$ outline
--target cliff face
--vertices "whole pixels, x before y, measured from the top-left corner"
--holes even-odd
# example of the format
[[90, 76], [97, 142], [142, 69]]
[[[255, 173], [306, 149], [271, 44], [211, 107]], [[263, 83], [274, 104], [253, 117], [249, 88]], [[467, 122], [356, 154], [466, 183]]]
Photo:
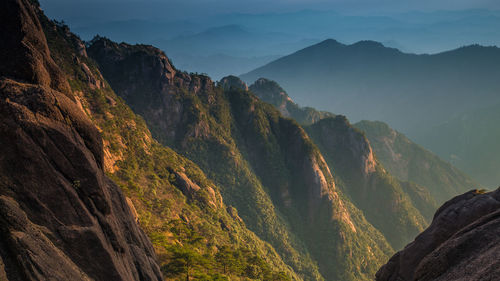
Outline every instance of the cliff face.
[[478, 184], [472, 181], [469, 177], [459, 170], [424, 148], [414, 143], [401, 133], [392, 129], [386, 124], [382, 122], [362, 121], [353, 125], [364, 132], [376, 152], [378, 159], [391, 174], [402, 181], [410, 181], [425, 187], [436, 201], [440, 204], [452, 197], [478, 186]]
[[493, 192], [485, 193], [475, 190], [458, 196], [448, 201], [438, 209], [431, 225], [403, 250], [394, 255], [377, 273], [375, 280], [498, 280], [500, 276], [500, 188]]
[[284, 90], [276, 82], [260, 77], [249, 89], [261, 99], [274, 105], [284, 115], [292, 118], [304, 125], [307, 132], [324, 156], [329, 167], [341, 182], [339, 186], [345, 193], [349, 195], [356, 207], [363, 211], [367, 220], [381, 231], [394, 248], [400, 248], [413, 238], [427, 223], [420, 213], [424, 214], [429, 220], [436, 207], [427, 191], [412, 183], [398, 181], [391, 177], [377, 160], [370, 144], [362, 132], [353, 127], [344, 116], [336, 116], [331, 113], [318, 111], [312, 108], [303, 108], [292, 101]]
[[[296, 122], [281, 116], [279, 112], [247, 91], [241, 81], [223, 80], [219, 88], [205, 76], [191, 75], [178, 71], [173, 75], [168, 75], [168, 67], [158, 67], [164, 55], [146, 46], [118, 44], [102, 38], [95, 39], [88, 50], [90, 56], [96, 59], [106, 78], [117, 93], [127, 101], [136, 112], [144, 117], [156, 138], [169, 145], [195, 162], [217, 183], [226, 202], [236, 207], [241, 217], [251, 230], [274, 247], [283, 259], [302, 278], [312, 280], [366, 280], [371, 278], [375, 267], [391, 250], [383, 236], [369, 224], [361, 213], [336, 186], [335, 180], [323, 157], [304, 131]], [[353, 258], [344, 259], [347, 255]]]
[[[313, 108], [301, 107], [292, 101], [284, 90], [275, 82], [264, 78], [260, 78], [248, 88], [261, 99], [273, 105], [284, 115], [292, 118], [304, 125], [327, 159], [328, 164], [336, 167], [332, 169], [339, 172], [344, 181], [349, 181], [348, 175], [353, 171], [363, 167], [362, 161], [363, 157], [373, 156], [378, 165], [380, 171], [385, 170], [393, 177], [393, 185], [401, 185], [397, 189], [403, 191], [426, 220], [431, 222], [432, 216], [438, 205], [453, 196], [477, 186], [468, 176], [434, 154], [417, 145], [402, 134], [391, 128], [385, 123], [377, 121], [362, 121], [355, 124], [342, 124], [349, 121], [340, 122], [341, 118], [336, 118], [337, 121], [320, 121], [329, 117], [335, 117], [333, 113], [318, 111]], [[361, 173], [353, 178], [360, 180], [368, 178]], [[354, 148], [359, 146], [366, 148], [355, 153]], [[375, 181], [370, 180], [370, 185], [374, 185]], [[342, 168], [346, 173], [342, 172]]]
[[388, 173], [375, 157], [369, 142], [361, 132], [350, 125], [345, 117], [340, 115], [334, 118], [325, 118], [305, 128], [325, 157], [330, 168], [336, 172], [336, 176], [342, 180], [342, 188], [352, 199], [354, 204], [363, 211], [369, 222], [379, 229], [395, 249], [401, 248], [425, 227], [427, 223], [418, 210], [413, 206], [412, 201], [402, 188], [400, 183]]
[[162, 280], [152, 245], [137, 224], [119, 188], [104, 175], [102, 141], [98, 130], [71, 97], [66, 79], [51, 58], [41, 25], [38, 19], [39, 9], [36, 5], [24, 0], [7, 0], [0, 5], [2, 26], [8, 29], [0, 37], [3, 52], [0, 58], [0, 120], [0, 142], [3, 150], [0, 159], [0, 249], [0, 276], [4, 275], [7, 280]]

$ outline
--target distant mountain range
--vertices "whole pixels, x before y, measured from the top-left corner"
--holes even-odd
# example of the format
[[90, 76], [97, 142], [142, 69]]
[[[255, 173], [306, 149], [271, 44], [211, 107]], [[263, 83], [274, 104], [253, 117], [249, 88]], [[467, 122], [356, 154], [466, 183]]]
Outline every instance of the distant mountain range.
[[[380, 120], [386, 122], [450, 161], [460, 161], [451, 158], [467, 159], [461, 167], [483, 184], [492, 185], [496, 179], [490, 171], [487, 177], [484, 172], [499, 167], [497, 160], [490, 162], [492, 168], [485, 167], [480, 157], [468, 156], [485, 149], [480, 146], [477, 134], [462, 132], [455, 128], [455, 134], [464, 133], [470, 146], [457, 147], [453, 144], [448, 145], [445, 141], [449, 135], [442, 129], [452, 123], [458, 126], [456, 116], [463, 112], [480, 111], [489, 105], [500, 103], [500, 79], [500, 49], [496, 47], [487, 47], [473, 45], [434, 55], [420, 55], [408, 54], [372, 41], [362, 41], [348, 46], [334, 40], [327, 40], [279, 59], [241, 76], [244, 80], [252, 82], [261, 77], [267, 77], [275, 80], [289, 90], [290, 96], [299, 103], [321, 109], [346, 115], [353, 120]], [[475, 114], [478, 124], [488, 123], [487, 114]], [[491, 141], [499, 140], [495, 134], [490, 134]], [[484, 120], [478, 120], [479, 116], [485, 116]], [[433, 128], [441, 123], [443, 127]], [[449, 142], [453, 143], [453, 138], [449, 138]], [[457, 150], [450, 151], [455, 146]]]
[[[108, 37], [118, 42], [143, 43], [153, 44], [166, 52], [173, 61], [181, 68], [191, 72], [206, 73], [217, 80], [227, 75], [245, 73], [268, 62], [262, 59], [285, 55], [328, 38], [334, 38], [343, 43], [351, 43], [367, 39], [381, 42], [387, 46], [411, 53], [434, 53], [476, 43], [484, 45], [500, 45], [500, 13], [496, 11], [478, 10], [391, 13], [378, 15], [350, 15], [332, 11], [303, 10], [283, 13], [242, 14], [232, 13], [217, 16], [205, 15], [183, 19], [171, 14], [153, 19], [149, 17], [117, 20], [106, 16], [96, 22], [95, 18], [104, 11], [92, 11], [92, 17], [86, 18], [82, 15], [65, 17], [72, 29], [85, 40], [90, 40], [97, 34]], [[87, 5], [79, 10], [90, 9]], [[113, 11], [117, 11], [117, 7], [113, 7]]]
[[152, 43], [168, 53], [172, 60], [183, 69], [195, 69], [197, 72], [210, 74], [212, 78], [219, 79], [230, 73], [241, 73], [246, 72], [280, 57], [284, 54], [287, 54], [315, 43], [319, 42], [319, 40], [309, 39], [305, 39], [295, 35], [281, 32], [253, 32], [240, 25], [227, 25], [207, 29], [198, 33], [178, 36], [168, 39], [163, 39], [153, 40]]

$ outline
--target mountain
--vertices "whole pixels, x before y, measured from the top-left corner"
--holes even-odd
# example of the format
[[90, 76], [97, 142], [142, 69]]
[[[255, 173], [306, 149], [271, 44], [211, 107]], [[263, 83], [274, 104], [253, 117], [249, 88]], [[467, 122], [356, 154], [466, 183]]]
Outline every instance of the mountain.
[[[356, 205], [367, 214], [367, 219], [377, 227], [376, 214], [384, 213], [380, 220], [391, 218], [391, 213], [384, 211], [384, 207], [376, 205], [376, 209], [366, 203], [373, 202], [386, 202], [387, 190], [395, 191], [403, 198], [407, 195], [416, 208], [426, 217], [433, 217], [427, 213], [437, 210], [435, 198], [440, 201], [449, 196], [471, 187], [472, 182], [461, 172], [428, 151], [413, 143], [402, 134], [390, 128], [387, 124], [380, 122], [363, 121], [351, 126], [344, 116], [337, 115], [322, 118], [305, 127], [307, 132], [318, 146], [330, 167], [346, 186], [351, 188], [346, 190]], [[430, 226], [411, 243], [395, 255], [376, 273], [376, 281], [400, 280], [456, 280], [462, 278], [469, 280], [491, 280], [499, 277], [497, 251], [500, 198], [500, 189], [489, 193], [477, 189], [451, 199], [436, 211]], [[300, 108], [289, 99], [285, 91], [275, 82], [262, 78], [249, 88], [261, 98], [270, 102], [290, 117], [294, 116], [294, 111], [283, 110], [289, 107], [300, 110], [297, 116], [301, 116]], [[406, 181], [397, 182], [384, 172], [384, 165], [395, 176]], [[380, 184], [381, 179], [393, 183], [384, 189]], [[370, 193], [370, 186], [378, 186], [378, 192]], [[419, 185], [410, 181], [414, 181], [426, 186]], [[357, 185], [359, 189], [351, 189]], [[383, 165], [378, 162], [377, 156]]]
[[[466, 156], [454, 145], [447, 147], [446, 143], [438, 144], [439, 139], [448, 139], [445, 131], [438, 128], [439, 124], [451, 121], [463, 112], [467, 113], [478, 112], [492, 105], [500, 103], [500, 84], [496, 78], [500, 73], [500, 48], [474, 45], [432, 55], [421, 55], [407, 54], [372, 41], [363, 41], [350, 45], [345, 45], [333, 40], [327, 40], [279, 59], [241, 76], [246, 81], [254, 81], [262, 76], [274, 80], [287, 89], [290, 96], [300, 104], [348, 116], [354, 121], [365, 120], [380, 120], [422, 144], [446, 160], [450, 160], [452, 156], [465, 157], [464, 161], [472, 160], [461, 166], [478, 182], [491, 186], [495, 177], [489, 169], [482, 170], [484, 166], [478, 158]], [[464, 141], [470, 139], [472, 143], [480, 143], [479, 136], [468, 134], [463, 136]], [[470, 154], [479, 153], [481, 147], [470, 146]], [[436, 140], [431, 144], [428, 138]], [[476, 122], [489, 122], [485, 119]], [[450, 147], [457, 148], [450, 152]]]
[[419, 55], [407, 54], [372, 41], [362, 41], [348, 46], [330, 39], [291, 54], [241, 76], [246, 81], [252, 82], [261, 77], [265, 77], [274, 80], [287, 89], [290, 96], [300, 104], [349, 116], [353, 120], [380, 120], [413, 137], [427, 125], [446, 120], [455, 113], [491, 104], [499, 101], [500, 97], [496, 94], [500, 88], [496, 78], [499, 73], [500, 50], [495, 47], [469, 46], [446, 52], [433, 55]]
[[364, 132], [370, 143], [374, 149], [378, 158], [392, 175], [403, 181], [409, 181], [419, 185], [428, 187], [429, 192], [438, 204], [442, 204], [450, 198], [480, 186], [469, 178], [466, 174], [456, 168], [449, 163], [442, 160], [436, 155], [411, 141], [403, 134], [391, 128], [385, 123], [377, 121], [362, 121], [353, 125]]
[[247, 228], [234, 207], [225, 204], [218, 188], [195, 164], [154, 140], [145, 123], [115, 94], [101, 74], [94, 61], [88, 57], [84, 43], [63, 24], [47, 20], [35, 2], [19, 1], [2, 2], [2, 11], [9, 11], [8, 15], [2, 14], [2, 23], [9, 37], [2, 38], [2, 55], [0, 92], [2, 96], [2, 157], [0, 163], [1, 224], [0, 233], [0, 280], [170, 280], [185, 278], [245, 278], [275, 280], [301, 280], [282, 260], [275, 250]]
[[[344, 117], [306, 107], [301, 107], [290, 99], [286, 91], [274, 81], [264, 78], [260, 78], [248, 88], [261, 99], [275, 106], [282, 114], [303, 124], [320, 148], [333, 170], [337, 171], [354, 163], [358, 163], [358, 173], [348, 176], [349, 180], [357, 181], [360, 186], [360, 179], [364, 179], [366, 184], [367, 174], [380, 178], [390, 178], [390, 176], [384, 176], [379, 172], [386, 169], [389, 174], [397, 179], [393, 184], [393, 189], [403, 191], [411, 200], [413, 204], [429, 222], [439, 204], [454, 196], [472, 188], [479, 186], [466, 175], [438, 157], [410, 140], [402, 134], [394, 130], [382, 122], [362, 121], [353, 125]], [[372, 168], [377, 166], [379, 171], [368, 173], [359, 168], [367, 165], [362, 163], [369, 158]], [[348, 142], [350, 138], [357, 139], [357, 145]], [[356, 146], [365, 148], [355, 150]], [[333, 155], [330, 161], [328, 155]], [[367, 213], [373, 213], [367, 209]]]
[[396, 250], [404, 246], [404, 241], [412, 240], [417, 232], [428, 224], [412, 203], [411, 197], [404, 192], [399, 182], [390, 175], [378, 161], [374, 155], [370, 144], [362, 132], [352, 127], [345, 116], [336, 116], [323, 119], [305, 128], [324, 156], [330, 168], [343, 184], [343, 188], [358, 208], [363, 211], [368, 221], [380, 230]]
[[[304, 129], [295, 121], [284, 116], [272, 106], [261, 101], [236, 77], [227, 77], [216, 84], [204, 75], [188, 74], [175, 68], [163, 52], [151, 46], [120, 44], [98, 37], [86, 44], [63, 23], [46, 19], [36, 0], [8, 0], [1, 3], [1, 22], [7, 36], [1, 37], [0, 72], [0, 107], [2, 155], [0, 167], [0, 279], [11, 280], [263, 280], [372, 280], [379, 265], [426, 224], [412, 201], [376, 161], [366, 138], [343, 117], [296, 107], [297, 112], [310, 110], [305, 120], [323, 119]], [[361, 174], [369, 179], [361, 189], [355, 178]], [[377, 206], [365, 198], [376, 198], [385, 204]], [[383, 222], [376, 211], [393, 219]]]
[[259, 30], [256, 32], [252, 31], [241, 25], [230, 24], [221, 26], [212, 27], [197, 33], [191, 34], [186, 34], [167, 39], [162, 39], [152, 40], [151, 43], [159, 48], [168, 52], [169, 56], [180, 68], [191, 70], [202, 73], [209, 73], [212, 78], [219, 79], [231, 73], [240, 73], [247, 72], [257, 67], [270, 62], [278, 58], [282, 55], [318, 42], [320, 40], [302, 39], [294, 35], [280, 32], [263, 32]]
[[[153, 44], [166, 51], [177, 66], [188, 71], [208, 74], [215, 79], [221, 78], [217, 72], [211, 72], [207, 62], [212, 56], [179, 56], [159, 42], [172, 41], [188, 37], [192, 38], [211, 30], [220, 30], [224, 35], [224, 27], [237, 26], [258, 38], [270, 34], [276, 34], [281, 36], [268, 36], [269, 41], [251, 42], [252, 49], [257, 48], [264, 51], [256, 57], [268, 57], [272, 55], [286, 55], [327, 38], [336, 38], [339, 42], [351, 43], [366, 39], [380, 42], [404, 51], [419, 53], [436, 53], [462, 46], [477, 43], [484, 45], [500, 45], [500, 15], [498, 11], [484, 9], [397, 12], [389, 12], [373, 15], [359, 13], [355, 15], [337, 7], [334, 11], [317, 6], [307, 4], [295, 11], [273, 12], [263, 10], [244, 13], [229, 11], [227, 3], [191, 3], [187, 6], [183, 3], [123, 3], [119, 7], [110, 3], [72, 3], [47, 1], [44, 6], [50, 18], [63, 19], [85, 40], [90, 40], [96, 33], [118, 42], [141, 43]], [[245, 73], [256, 67], [244, 69], [238, 64], [230, 65], [231, 60], [224, 61], [224, 57], [252, 58], [230, 55], [235, 51], [248, 48], [247, 42], [244, 37], [240, 45], [221, 54], [219, 61], [226, 65], [223, 75]], [[206, 37], [199, 46], [213, 46], [212, 37]], [[288, 45], [286, 52], [278, 52], [287, 42], [296, 42]], [[238, 38], [229, 44], [238, 44], [240, 37], [234, 33], [230, 34]], [[192, 49], [191, 41], [185, 43], [184, 48]], [[271, 7], [254, 3], [253, 7]], [[200, 58], [199, 65], [192, 57]], [[166, 17], [164, 11], [170, 11]]]
[[500, 165], [500, 148], [498, 144], [500, 140], [500, 134], [497, 125], [500, 120], [500, 104], [492, 104], [486, 107], [457, 114], [451, 118], [435, 125], [426, 130], [418, 139], [421, 144], [436, 152], [441, 157], [480, 181], [484, 186], [491, 187], [497, 186], [500, 181], [500, 177], [498, 172]]
[[[354, 204], [364, 212], [368, 220], [382, 232], [395, 248], [403, 247], [405, 240], [411, 240], [417, 231], [419, 225], [423, 227], [430, 219], [437, 206], [426, 189], [407, 182], [400, 182], [387, 173], [374, 154], [371, 145], [362, 132], [352, 126], [345, 116], [319, 111], [309, 107], [301, 107], [290, 99], [287, 93], [274, 81], [263, 78], [260, 78], [248, 88], [262, 100], [268, 102], [278, 108], [283, 115], [294, 119], [303, 125], [324, 156], [331, 170], [335, 172], [347, 194], [351, 197]], [[413, 221], [413, 225], [398, 225], [386, 224], [387, 221], [401, 221], [408, 222]], [[379, 201], [387, 202], [384, 206], [372, 204]], [[372, 198], [379, 198], [377, 201]]]
[[[373, 278], [373, 270], [392, 250], [385, 238], [370, 222], [344, 191], [348, 189], [328, 166], [323, 156], [304, 130], [294, 121], [284, 117], [270, 105], [263, 102], [246, 90], [246, 86], [234, 77], [222, 79], [217, 87], [207, 76], [184, 73], [172, 66], [165, 54], [151, 46], [118, 44], [103, 38], [95, 38], [88, 49], [89, 55], [97, 61], [100, 69], [112, 87], [133, 109], [145, 119], [155, 138], [166, 144], [196, 163], [220, 187], [225, 203], [237, 207], [239, 215], [250, 229], [273, 246], [283, 259], [302, 278], [309, 280], [367, 280]], [[407, 214], [416, 220], [396, 220], [387, 223], [394, 228], [393, 233], [402, 235], [392, 240], [395, 246], [411, 239], [406, 233], [415, 234], [423, 229], [425, 223], [418, 213]], [[409, 203], [395, 200], [395, 208], [404, 213]], [[389, 192], [389, 201], [398, 197]], [[352, 258], [345, 259], [346, 254]]]
[[274, 81], [263, 78], [259, 78], [248, 88], [264, 102], [274, 105], [278, 109], [283, 116], [289, 117], [295, 119], [300, 124], [309, 125], [327, 117], [335, 117], [334, 114], [324, 111], [318, 111], [310, 107], [301, 107], [291, 99], [284, 89], [279, 84]]
[[43, 17], [36, 2], [21, 0], [6, 0], [0, 4], [0, 21], [3, 31], [0, 36], [0, 46], [3, 50], [0, 57], [0, 107], [2, 155], [0, 161], [0, 279], [5, 280], [163, 280], [151, 243], [135, 221], [126, 199], [118, 186], [104, 174], [103, 145], [99, 131], [89, 118], [78, 106], [63, 73], [51, 56], [39, 17]]
[[437, 210], [431, 225], [403, 250], [394, 255], [377, 273], [376, 281], [405, 280], [495, 280], [500, 278], [500, 259], [498, 259], [500, 231], [500, 188], [495, 191], [487, 193], [481, 190], [474, 190], [458, 196], [448, 201]]

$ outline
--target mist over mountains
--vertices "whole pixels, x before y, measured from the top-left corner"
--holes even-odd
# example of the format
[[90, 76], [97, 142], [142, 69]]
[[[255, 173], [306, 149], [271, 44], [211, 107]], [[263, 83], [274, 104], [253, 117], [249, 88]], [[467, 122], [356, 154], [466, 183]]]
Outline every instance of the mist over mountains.
[[[329, 7], [322, 10], [314, 6], [287, 11], [266, 11], [242, 12], [218, 10], [211, 11], [215, 7], [208, 7], [206, 12], [197, 14], [198, 9], [194, 8], [188, 9], [189, 13], [176, 13], [175, 6], [157, 7], [151, 4], [144, 4], [144, 7], [136, 7], [137, 13], [130, 15], [125, 8], [133, 4], [127, 2], [113, 10], [109, 16], [99, 16], [107, 7], [105, 1], [97, 11], [86, 11], [90, 7], [82, 7], [81, 14], [73, 15], [61, 4], [48, 3], [44, 6], [49, 16], [58, 19], [64, 19], [71, 28], [85, 40], [90, 40], [94, 35], [98, 34], [119, 42], [141, 43], [152, 44], [167, 52], [174, 63], [183, 69], [191, 72], [206, 73], [217, 80], [224, 76], [245, 73], [275, 59], [329, 38], [333, 38], [347, 45], [362, 40], [373, 40], [409, 53], [436, 53], [475, 43], [485, 45], [500, 45], [500, 24], [500, 12], [485, 9], [446, 11], [413, 11], [403, 10], [386, 12], [368, 13], [363, 10], [349, 10]], [[148, 6], [152, 13], [163, 9], [166, 13], [153, 16], [140, 16]]]
[[[171, 281], [258, 281], [365, 281], [457, 280], [500, 280], [500, 188], [489, 193], [469, 176], [381, 121], [361, 121], [354, 124], [340, 112], [322, 111], [296, 103], [279, 83], [263, 77], [248, 85], [234, 74], [215, 81], [210, 76], [179, 69], [164, 51], [151, 45], [120, 43], [98, 35], [85, 42], [64, 23], [47, 18], [37, 0], [5, 0], [0, 2], [0, 114], [0, 281], [80, 280]], [[474, 165], [494, 182], [498, 139], [496, 126], [499, 115], [494, 97], [498, 48], [475, 45], [436, 55], [410, 55], [369, 40], [347, 45], [329, 39], [253, 71], [277, 66], [269, 75], [282, 74], [307, 85], [306, 105], [318, 100], [328, 106], [320, 90], [343, 77], [354, 89], [363, 83], [357, 103], [366, 102], [391, 114], [404, 109], [400, 122], [429, 120], [421, 136], [432, 146], [468, 167]], [[274, 44], [272, 38], [283, 38], [282, 50], [299, 42], [282, 32], [259, 33], [239, 25], [228, 25], [189, 35], [179, 33], [165, 42], [194, 57], [203, 55], [203, 46], [238, 55], [255, 55]], [[398, 93], [402, 86], [411, 85], [408, 89], [423, 87], [429, 91]], [[452, 115], [449, 106], [465, 108], [466, 112]], [[345, 83], [346, 100], [354, 97]], [[372, 108], [360, 103], [358, 113]], [[122, 11], [132, 2], [126, 2], [115, 10]], [[489, 107], [475, 108], [489, 101]], [[147, 28], [138, 24], [135, 30]], [[175, 13], [175, 8], [162, 13]]]
[[[386, 122], [396, 129], [406, 134], [412, 139], [432, 150], [471, 174], [476, 180], [487, 186], [494, 186], [498, 180], [496, 172], [500, 164], [496, 157], [481, 157], [478, 153], [486, 149], [480, 143], [498, 142], [498, 138], [489, 124], [497, 118], [490, 118], [491, 114], [482, 114], [483, 108], [500, 103], [500, 83], [498, 79], [500, 72], [500, 49], [496, 47], [486, 47], [478, 45], [472, 45], [432, 55], [418, 55], [405, 53], [373, 41], [361, 41], [350, 45], [346, 45], [334, 40], [327, 40], [279, 59], [241, 76], [245, 80], [250, 82], [262, 77], [273, 79], [288, 90], [291, 97], [299, 103], [348, 116], [352, 121], [367, 120], [378, 120]], [[487, 147], [489, 155], [495, 155], [497, 150], [495, 145]], [[477, 127], [486, 129], [480, 132], [473, 130]], [[485, 158], [492, 160], [486, 164]]]

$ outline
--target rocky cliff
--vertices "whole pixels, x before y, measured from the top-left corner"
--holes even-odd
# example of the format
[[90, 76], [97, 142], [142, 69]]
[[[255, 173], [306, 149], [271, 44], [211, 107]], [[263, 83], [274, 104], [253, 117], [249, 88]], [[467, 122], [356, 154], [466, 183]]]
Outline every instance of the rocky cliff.
[[9, 280], [162, 280], [161, 273], [151, 243], [136, 222], [122, 192], [104, 173], [102, 141], [98, 130], [77, 104], [61, 71], [52, 59], [39, 19], [40, 11], [36, 3], [23, 0], [6, 0], [0, 4], [0, 22], [4, 30], [1, 34], [0, 77], [0, 140], [2, 151], [0, 161], [0, 275]]
[[365, 132], [376, 152], [377, 156], [391, 174], [403, 181], [411, 181], [427, 188], [431, 195], [440, 204], [452, 197], [479, 186], [464, 173], [426, 149], [414, 143], [403, 134], [391, 128], [383, 122], [363, 121], [354, 124], [354, 126]]
[[388, 263], [379, 270], [375, 279], [380, 281], [399, 280], [405, 281], [414, 280], [500, 280], [500, 188], [495, 191], [487, 193], [480, 190], [474, 190], [453, 198], [440, 207], [434, 216], [432, 224], [411, 243], [391, 258]]
[[377, 160], [368, 141], [362, 132], [351, 126], [346, 117], [340, 115], [333, 118], [325, 118], [305, 128], [326, 159], [329, 166], [342, 181], [342, 188], [350, 197], [358, 208], [363, 211], [369, 222], [380, 230], [395, 249], [399, 249], [414, 238], [419, 232], [423, 230], [427, 223], [418, 210], [413, 205], [412, 201], [402, 188], [400, 182], [392, 177]]
[[[321, 137], [317, 133], [315, 140], [322, 150], [323, 154], [333, 155], [329, 164], [343, 160], [344, 164], [337, 164], [337, 169], [349, 169], [353, 154], [346, 158], [341, 156], [347, 151], [352, 151], [356, 145], [344, 145], [341, 150], [337, 140], [349, 139], [346, 134], [342, 134], [335, 130], [345, 127], [344, 132], [351, 132], [350, 136], [358, 136], [350, 139], [367, 148], [374, 157], [380, 166], [396, 179], [395, 184], [400, 185], [400, 189], [410, 198], [413, 204], [429, 222], [439, 204], [456, 195], [478, 186], [465, 174], [429, 151], [416, 144], [401, 133], [391, 128], [387, 124], [377, 121], [362, 121], [352, 125], [343, 126], [338, 117], [336, 121], [323, 122], [321, 126], [313, 124], [329, 117], [336, 117], [331, 113], [318, 111], [313, 108], [301, 107], [292, 101], [287, 94], [276, 82], [261, 77], [249, 87], [259, 98], [277, 107], [283, 115], [290, 117], [309, 128], [316, 128]], [[362, 131], [357, 133], [355, 128]], [[363, 157], [361, 152], [358, 157]], [[360, 179], [365, 177], [355, 177]]]

